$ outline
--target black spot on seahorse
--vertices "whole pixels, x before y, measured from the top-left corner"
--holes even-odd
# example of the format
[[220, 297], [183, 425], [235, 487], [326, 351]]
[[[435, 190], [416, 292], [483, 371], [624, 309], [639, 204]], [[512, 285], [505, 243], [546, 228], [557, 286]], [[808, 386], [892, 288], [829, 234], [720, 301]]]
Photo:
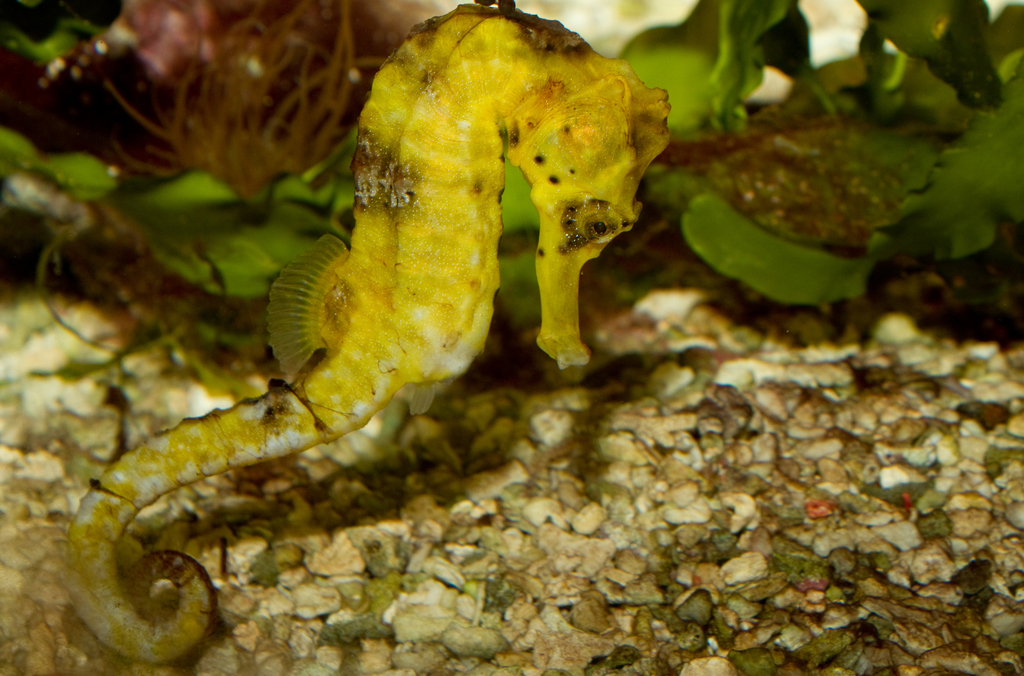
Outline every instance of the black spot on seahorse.
[[[280, 416], [288, 411], [288, 406], [282, 401], [275, 396], [267, 402], [260, 421], [262, 425], [270, 427], [276, 427], [280, 422]], [[285, 390], [291, 392], [285, 385]]]
[[566, 205], [562, 215], [561, 224], [564, 230], [568, 233], [578, 233], [578, 228], [576, 223], [578, 211], [578, 205], [575, 204]]
[[509, 145], [510, 148], [513, 148], [517, 146], [519, 142], [519, 129], [517, 124], [513, 124], [508, 133]]
[[559, 245], [558, 250], [559, 253], [564, 255], [578, 250], [587, 244], [588, 241], [586, 237], [576, 232], [571, 233], [567, 233], [565, 240]]

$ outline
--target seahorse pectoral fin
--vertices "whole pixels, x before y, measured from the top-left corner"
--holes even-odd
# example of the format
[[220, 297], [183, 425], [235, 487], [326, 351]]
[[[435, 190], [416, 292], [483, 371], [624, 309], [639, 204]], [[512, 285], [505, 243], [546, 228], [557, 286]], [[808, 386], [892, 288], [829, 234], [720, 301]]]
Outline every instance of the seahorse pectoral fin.
[[307, 363], [315, 352], [327, 345], [326, 337], [336, 341], [347, 330], [349, 294], [347, 285], [338, 272], [348, 256], [348, 249], [342, 241], [333, 235], [323, 236], [310, 248], [286, 266], [271, 288], [269, 296], [268, 313], [269, 342], [284, 372], [288, 374], [295, 374]]
[[590, 350], [580, 339], [578, 300], [579, 279], [582, 266], [589, 260], [597, 256], [605, 244], [594, 243], [579, 247], [567, 246], [566, 238], [558, 222], [542, 216], [540, 236], [536, 264], [541, 297], [542, 323], [540, 334], [537, 341], [539, 347], [558, 362], [559, 368], [587, 365], [590, 358]]

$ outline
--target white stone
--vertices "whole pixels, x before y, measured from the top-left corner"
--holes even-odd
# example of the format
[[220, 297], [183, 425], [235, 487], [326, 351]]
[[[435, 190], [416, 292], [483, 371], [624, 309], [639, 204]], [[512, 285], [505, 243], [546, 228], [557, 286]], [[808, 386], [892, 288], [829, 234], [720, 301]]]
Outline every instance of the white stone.
[[714, 376], [714, 383], [721, 385], [731, 385], [741, 389], [766, 382], [785, 380], [785, 369], [782, 365], [774, 364], [755, 359], [734, 359], [724, 362]]
[[946, 510], [952, 524], [952, 535], [963, 538], [968, 538], [989, 532], [992, 522], [992, 515], [990, 511], [984, 509], [973, 508], [961, 510]]
[[725, 584], [731, 586], [762, 579], [768, 575], [768, 563], [765, 557], [757, 552], [747, 552], [726, 562], [721, 566], [720, 574]]
[[961, 459], [959, 445], [955, 437], [947, 434], [942, 434], [940, 438], [936, 440], [934, 445], [936, 452], [936, 458], [942, 466], [947, 467], [956, 465]]
[[1006, 513], [1006, 517], [1010, 524], [1019, 529], [1024, 530], [1024, 501], [1016, 501], [1007, 506]]
[[268, 543], [263, 537], [253, 536], [241, 539], [227, 548], [227, 562], [229, 572], [237, 576], [240, 584], [244, 585], [249, 583], [250, 579], [249, 573], [252, 565], [257, 557], [267, 549]]
[[338, 529], [334, 532], [330, 545], [314, 553], [309, 559], [306, 565], [307, 569], [313, 574], [327, 577], [334, 576], [357, 575], [365, 572], [365, 562], [360, 552], [353, 544], [344, 529]]
[[645, 314], [656, 321], [672, 321], [678, 323], [683, 321], [697, 305], [705, 301], [706, 295], [702, 290], [692, 289], [680, 289], [676, 290], [653, 290], [634, 305], [634, 312]]
[[482, 500], [498, 498], [506, 487], [515, 484], [527, 483], [530, 477], [522, 463], [518, 461], [513, 461], [493, 471], [479, 473], [467, 480], [466, 493], [469, 499], [479, 504]]
[[1006, 380], [1004, 375], [994, 373], [986, 375], [986, 380], [975, 383], [972, 389], [972, 393], [976, 399], [983, 402], [1004, 403], [1024, 397], [1024, 385], [1013, 381]]
[[258, 612], [264, 615], [271, 617], [278, 615], [293, 614], [295, 610], [295, 602], [276, 587], [272, 587], [257, 592], [254, 597], [258, 602]]
[[456, 566], [446, 560], [435, 556], [426, 559], [422, 566], [422, 571], [427, 574], [431, 575], [439, 580], [456, 589], [462, 589], [465, 584], [465, 578]]
[[563, 517], [563, 512], [561, 504], [555, 499], [547, 497], [537, 497], [531, 499], [523, 508], [523, 515], [529, 522], [535, 526], [539, 526], [549, 520], [556, 525], [562, 527], [567, 527], [566, 521]]
[[787, 624], [780, 632], [778, 636], [775, 640], [775, 644], [790, 652], [798, 649], [809, 642], [812, 637], [808, 630], [795, 624]]
[[16, 468], [13, 474], [15, 478], [31, 479], [46, 482], [58, 481], [64, 477], [64, 466], [60, 459], [45, 451], [34, 451], [24, 455], [21, 461], [21, 466]]
[[853, 381], [853, 373], [845, 363], [818, 363], [816, 364], [793, 364], [785, 367], [785, 378], [790, 381], [803, 387], [829, 388], [849, 386]]
[[784, 398], [775, 387], [763, 387], [755, 390], [754, 395], [755, 401], [770, 415], [780, 420], [786, 420], [789, 415]]
[[840, 439], [817, 439], [801, 443], [797, 446], [796, 452], [806, 459], [811, 460], [818, 460], [826, 457], [835, 459], [839, 457], [844, 445]]
[[917, 664], [926, 669], [939, 667], [943, 673], [949, 671], [976, 676], [1000, 676], [1000, 672], [990, 665], [980, 656], [961, 650], [956, 650], [946, 646], [941, 646], [922, 654]]
[[829, 604], [826, 609], [821, 619], [821, 626], [825, 629], [840, 629], [847, 626], [855, 621], [859, 618], [858, 610], [854, 607], [835, 604]]
[[661, 363], [652, 373], [649, 380], [649, 385], [655, 396], [663, 400], [668, 399], [676, 395], [693, 382], [696, 373], [690, 366], [681, 367], [673, 361]]
[[933, 597], [938, 599], [944, 603], [951, 606], [958, 606], [961, 602], [964, 595], [959, 586], [951, 583], [938, 582], [934, 582], [916, 590], [917, 595], [924, 597]]
[[563, 531], [550, 524], [542, 524], [534, 535], [537, 546], [550, 556], [563, 555], [576, 561], [575, 569], [577, 573], [589, 577], [595, 574], [604, 567], [617, 549], [615, 543], [609, 539], [599, 538], [590, 538], [580, 535]]
[[918, 329], [915, 323], [909, 316], [899, 313], [891, 313], [882, 317], [876, 325], [873, 334], [875, 340], [884, 343], [898, 345], [921, 340], [925, 337]]
[[304, 619], [308, 619], [323, 615], [327, 615], [340, 609], [342, 604], [340, 592], [335, 587], [326, 587], [311, 583], [306, 583], [300, 585], [289, 593], [295, 605], [295, 614]]
[[720, 657], [708, 657], [695, 659], [685, 664], [679, 673], [679, 676], [738, 676], [738, 672], [731, 662], [724, 658]]
[[936, 461], [937, 457], [936, 447], [929, 445], [920, 445], [918, 446], [901, 447], [900, 451], [902, 456], [907, 462], [916, 467], [929, 467]]
[[919, 473], [911, 468], [900, 465], [892, 465], [894, 466], [884, 467], [879, 471], [879, 484], [884, 489], [891, 488], [906, 484], [915, 483], [923, 483], [927, 480]]
[[711, 518], [712, 512], [709, 504], [704, 496], [699, 496], [695, 501], [685, 508], [664, 507], [662, 511], [662, 518], [667, 522], [674, 525], [687, 524], [700, 524], [707, 523]]
[[590, 535], [597, 531], [607, 518], [607, 513], [599, 504], [591, 502], [582, 508], [572, 519], [572, 528], [578, 533], [585, 535]]
[[945, 510], [955, 510], [978, 509], [991, 511], [993, 506], [991, 501], [977, 492], [969, 491], [967, 492], [959, 493], [951, 497], [945, 505]]
[[336, 671], [340, 669], [344, 658], [344, 650], [335, 646], [324, 645], [316, 648], [315, 654], [317, 664], [321, 665], [328, 668]]
[[760, 517], [754, 498], [744, 493], [733, 493], [722, 493], [719, 498], [722, 505], [731, 511], [729, 528], [731, 533], [737, 533], [748, 528], [752, 530], [757, 527]]
[[533, 415], [530, 419], [531, 437], [536, 441], [549, 447], [555, 447], [568, 440], [572, 435], [574, 420], [572, 413], [568, 411], [551, 409]]
[[1012, 435], [1019, 438], [1024, 438], [1024, 413], [1019, 413], [1011, 417], [1007, 423], [1007, 432]]
[[901, 551], [908, 551], [920, 546], [923, 541], [916, 527], [911, 523], [906, 520], [897, 522], [871, 528], [871, 532], [894, 546]]
[[597, 449], [604, 460], [611, 462], [623, 462], [635, 466], [642, 466], [650, 463], [650, 458], [640, 447], [631, 434], [624, 432], [618, 432], [600, 438], [597, 442]]
[[856, 545], [853, 536], [848, 527], [843, 529], [823, 532], [815, 537], [812, 548], [816, 555], [823, 558], [828, 556], [833, 550], [844, 547], [850, 549], [854, 549]]
[[1000, 637], [1012, 635], [1024, 629], [1024, 611], [1019, 604], [999, 594], [994, 594], [991, 599], [986, 609], [984, 618]]
[[926, 585], [933, 582], [948, 582], [956, 571], [956, 567], [942, 548], [936, 542], [928, 542], [915, 551], [910, 566], [910, 571], [917, 584]]
[[672, 487], [672, 488], [664, 494], [665, 502], [679, 508], [684, 508], [692, 504], [700, 495], [700, 485], [695, 481], [686, 481]]

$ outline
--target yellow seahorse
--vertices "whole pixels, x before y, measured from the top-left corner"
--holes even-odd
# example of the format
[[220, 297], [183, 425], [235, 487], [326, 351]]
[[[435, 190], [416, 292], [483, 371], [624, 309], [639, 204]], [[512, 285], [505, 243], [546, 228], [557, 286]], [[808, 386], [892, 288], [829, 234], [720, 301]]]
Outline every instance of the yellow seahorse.
[[[637, 220], [641, 205], [633, 200], [642, 174], [668, 141], [666, 93], [646, 88], [625, 62], [603, 58], [559, 24], [521, 13], [503, 1], [499, 10], [469, 4], [418, 26], [378, 73], [359, 123], [358, 148], [352, 165], [356, 176], [356, 228], [349, 253], [341, 241], [329, 235], [285, 269], [271, 291], [269, 313], [270, 342], [285, 372], [297, 374], [291, 386], [273, 382], [267, 395], [200, 418], [187, 420], [112, 463], [84, 498], [69, 531], [68, 558], [73, 594], [80, 615], [102, 641], [129, 657], [152, 662], [168, 661], [190, 650], [206, 633], [216, 617], [216, 600], [203, 567], [182, 553], [158, 551], [129, 573], [119, 570], [118, 542], [138, 511], [170, 491], [200, 479], [328, 442], [363, 426], [406, 383], [428, 384], [461, 375], [483, 347], [499, 282], [497, 248], [501, 230], [500, 200], [504, 179], [503, 150], [524, 173], [542, 221], [536, 262], [542, 300], [542, 327], [537, 343], [563, 367], [586, 364], [590, 354], [579, 338], [577, 285], [581, 266]], [[139, 609], [153, 580], [168, 579], [178, 588], [177, 607]]]

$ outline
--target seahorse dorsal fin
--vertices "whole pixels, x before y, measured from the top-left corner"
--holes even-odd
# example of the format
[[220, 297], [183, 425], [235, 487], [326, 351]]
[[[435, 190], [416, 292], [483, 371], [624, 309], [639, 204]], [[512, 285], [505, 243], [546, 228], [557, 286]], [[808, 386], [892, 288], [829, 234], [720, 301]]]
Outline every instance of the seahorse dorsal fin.
[[325, 346], [320, 334], [324, 321], [324, 298], [337, 281], [332, 269], [347, 257], [348, 250], [343, 242], [331, 234], [323, 236], [312, 246], [285, 267], [270, 289], [268, 311], [269, 343], [284, 372], [292, 375], [303, 367], [316, 350]]
[[436, 382], [426, 382], [424, 383], [418, 383], [413, 386], [409, 403], [409, 409], [410, 415], [420, 415], [425, 413], [429, 410], [436, 392]]

